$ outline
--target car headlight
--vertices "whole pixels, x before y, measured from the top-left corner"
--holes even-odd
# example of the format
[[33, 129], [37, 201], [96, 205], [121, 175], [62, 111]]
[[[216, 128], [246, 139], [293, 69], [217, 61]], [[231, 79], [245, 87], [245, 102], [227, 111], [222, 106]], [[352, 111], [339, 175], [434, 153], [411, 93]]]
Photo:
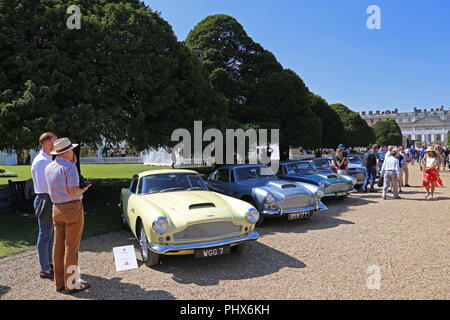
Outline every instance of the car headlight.
[[165, 233], [168, 229], [169, 225], [168, 220], [166, 217], [157, 217], [153, 222], [152, 227], [155, 232], [159, 234], [161, 234]]
[[272, 193], [268, 193], [270, 194], [267, 194], [264, 200], [265, 203], [270, 204], [274, 202], [275, 202], [275, 198], [273, 194]]
[[352, 181], [353, 185], [356, 185], [357, 183], [357, 179], [356, 178], [352, 176], [351, 179], [352, 177]]
[[247, 221], [253, 224], [257, 222], [259, 219], [259, 213], [256, 209], [252, 208], [248, 210], [246, 214]]
[[272, 193], [268, 193], [270, 194], [267, 194], [264, 200], [264, 208], [267, 209], [272, 210], [276, 210], [277, 208], [276, 200], [274, 195]]
[[325, 182], [321, 181], [320, 183], [319, 181], [319, 187], [322, 189], [326, 188], [325, 187]]

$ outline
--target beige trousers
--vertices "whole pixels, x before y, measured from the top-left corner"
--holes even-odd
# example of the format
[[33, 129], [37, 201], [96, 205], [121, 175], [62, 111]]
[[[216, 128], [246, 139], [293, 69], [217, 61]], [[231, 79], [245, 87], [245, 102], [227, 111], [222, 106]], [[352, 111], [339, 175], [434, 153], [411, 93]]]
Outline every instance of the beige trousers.
[[67, 281], [73, 279], [73, 287], [75, 283], [74, 273], [76, 272], [75, 268], [78, 268], [78, 255], [84, 224], [84, 215], [82, 201], [79, 200], [60, 204], [53, 204], [54, 240], [53, 256], [55, 285], [57, 290], [65, 289], [67, 291], [74, 289]]

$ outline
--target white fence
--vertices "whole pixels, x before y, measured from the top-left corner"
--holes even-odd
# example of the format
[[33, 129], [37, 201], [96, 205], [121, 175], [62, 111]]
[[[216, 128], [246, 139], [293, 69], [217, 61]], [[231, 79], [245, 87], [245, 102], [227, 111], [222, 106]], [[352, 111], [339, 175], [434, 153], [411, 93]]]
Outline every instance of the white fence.
[[80, 163], [83, 164], [130, 164], [137, 163], [142, 164], [143, 162], [143, 158], [141, 157], [99, 157], [101, 158], [95, 157], [90, 158], [88, 157], [80, 157]]
[[292, 155], [290, 156], [290, 160], [305, 160], [314, 159], [315, 157], [315, 155], [313, 154], [303, 154], [301, 155]]

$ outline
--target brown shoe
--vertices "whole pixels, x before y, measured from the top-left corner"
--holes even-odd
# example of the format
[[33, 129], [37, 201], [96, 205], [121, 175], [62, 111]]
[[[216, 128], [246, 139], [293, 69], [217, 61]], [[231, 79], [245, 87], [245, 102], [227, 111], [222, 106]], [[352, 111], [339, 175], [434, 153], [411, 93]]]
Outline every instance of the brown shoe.
[[84, 291], [90, 288], [91, 286], [87, 283], [82, 283], [81, 286], [82, 287], [78, 289], [66, 290], [65, 291], [66, 294], [72, 294]]
[[53, 281], [54, 279], [54, 275], [52, 271], [48, 272], [50, 273], [44, 272], [41, 271], [40, 274], [40, 278], [47, 279], [49, 279]]

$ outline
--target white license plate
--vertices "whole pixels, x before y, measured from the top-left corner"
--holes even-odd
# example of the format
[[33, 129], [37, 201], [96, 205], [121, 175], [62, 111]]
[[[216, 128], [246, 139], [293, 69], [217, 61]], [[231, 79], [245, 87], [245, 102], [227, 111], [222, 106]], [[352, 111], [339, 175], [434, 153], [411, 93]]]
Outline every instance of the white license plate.
[[340, 192], [336, 193], [336, 196], [345, 196], [348, 194], [345, 192]]
[[288, 220], [296, 220], [305, 218], [309, 218], [311, 216], [311, 212], [309, 210], [308, 212], [294, 213], [288, 214]]
[[230, 246], [224, 246], [220, 247], [215, 247], [211, 248], [199, 249], [195, 250], [195, 255], [197, 258], [201, 258], [217, 256], [227, 254], [229, 254], [231, 250], [230, 251]]

